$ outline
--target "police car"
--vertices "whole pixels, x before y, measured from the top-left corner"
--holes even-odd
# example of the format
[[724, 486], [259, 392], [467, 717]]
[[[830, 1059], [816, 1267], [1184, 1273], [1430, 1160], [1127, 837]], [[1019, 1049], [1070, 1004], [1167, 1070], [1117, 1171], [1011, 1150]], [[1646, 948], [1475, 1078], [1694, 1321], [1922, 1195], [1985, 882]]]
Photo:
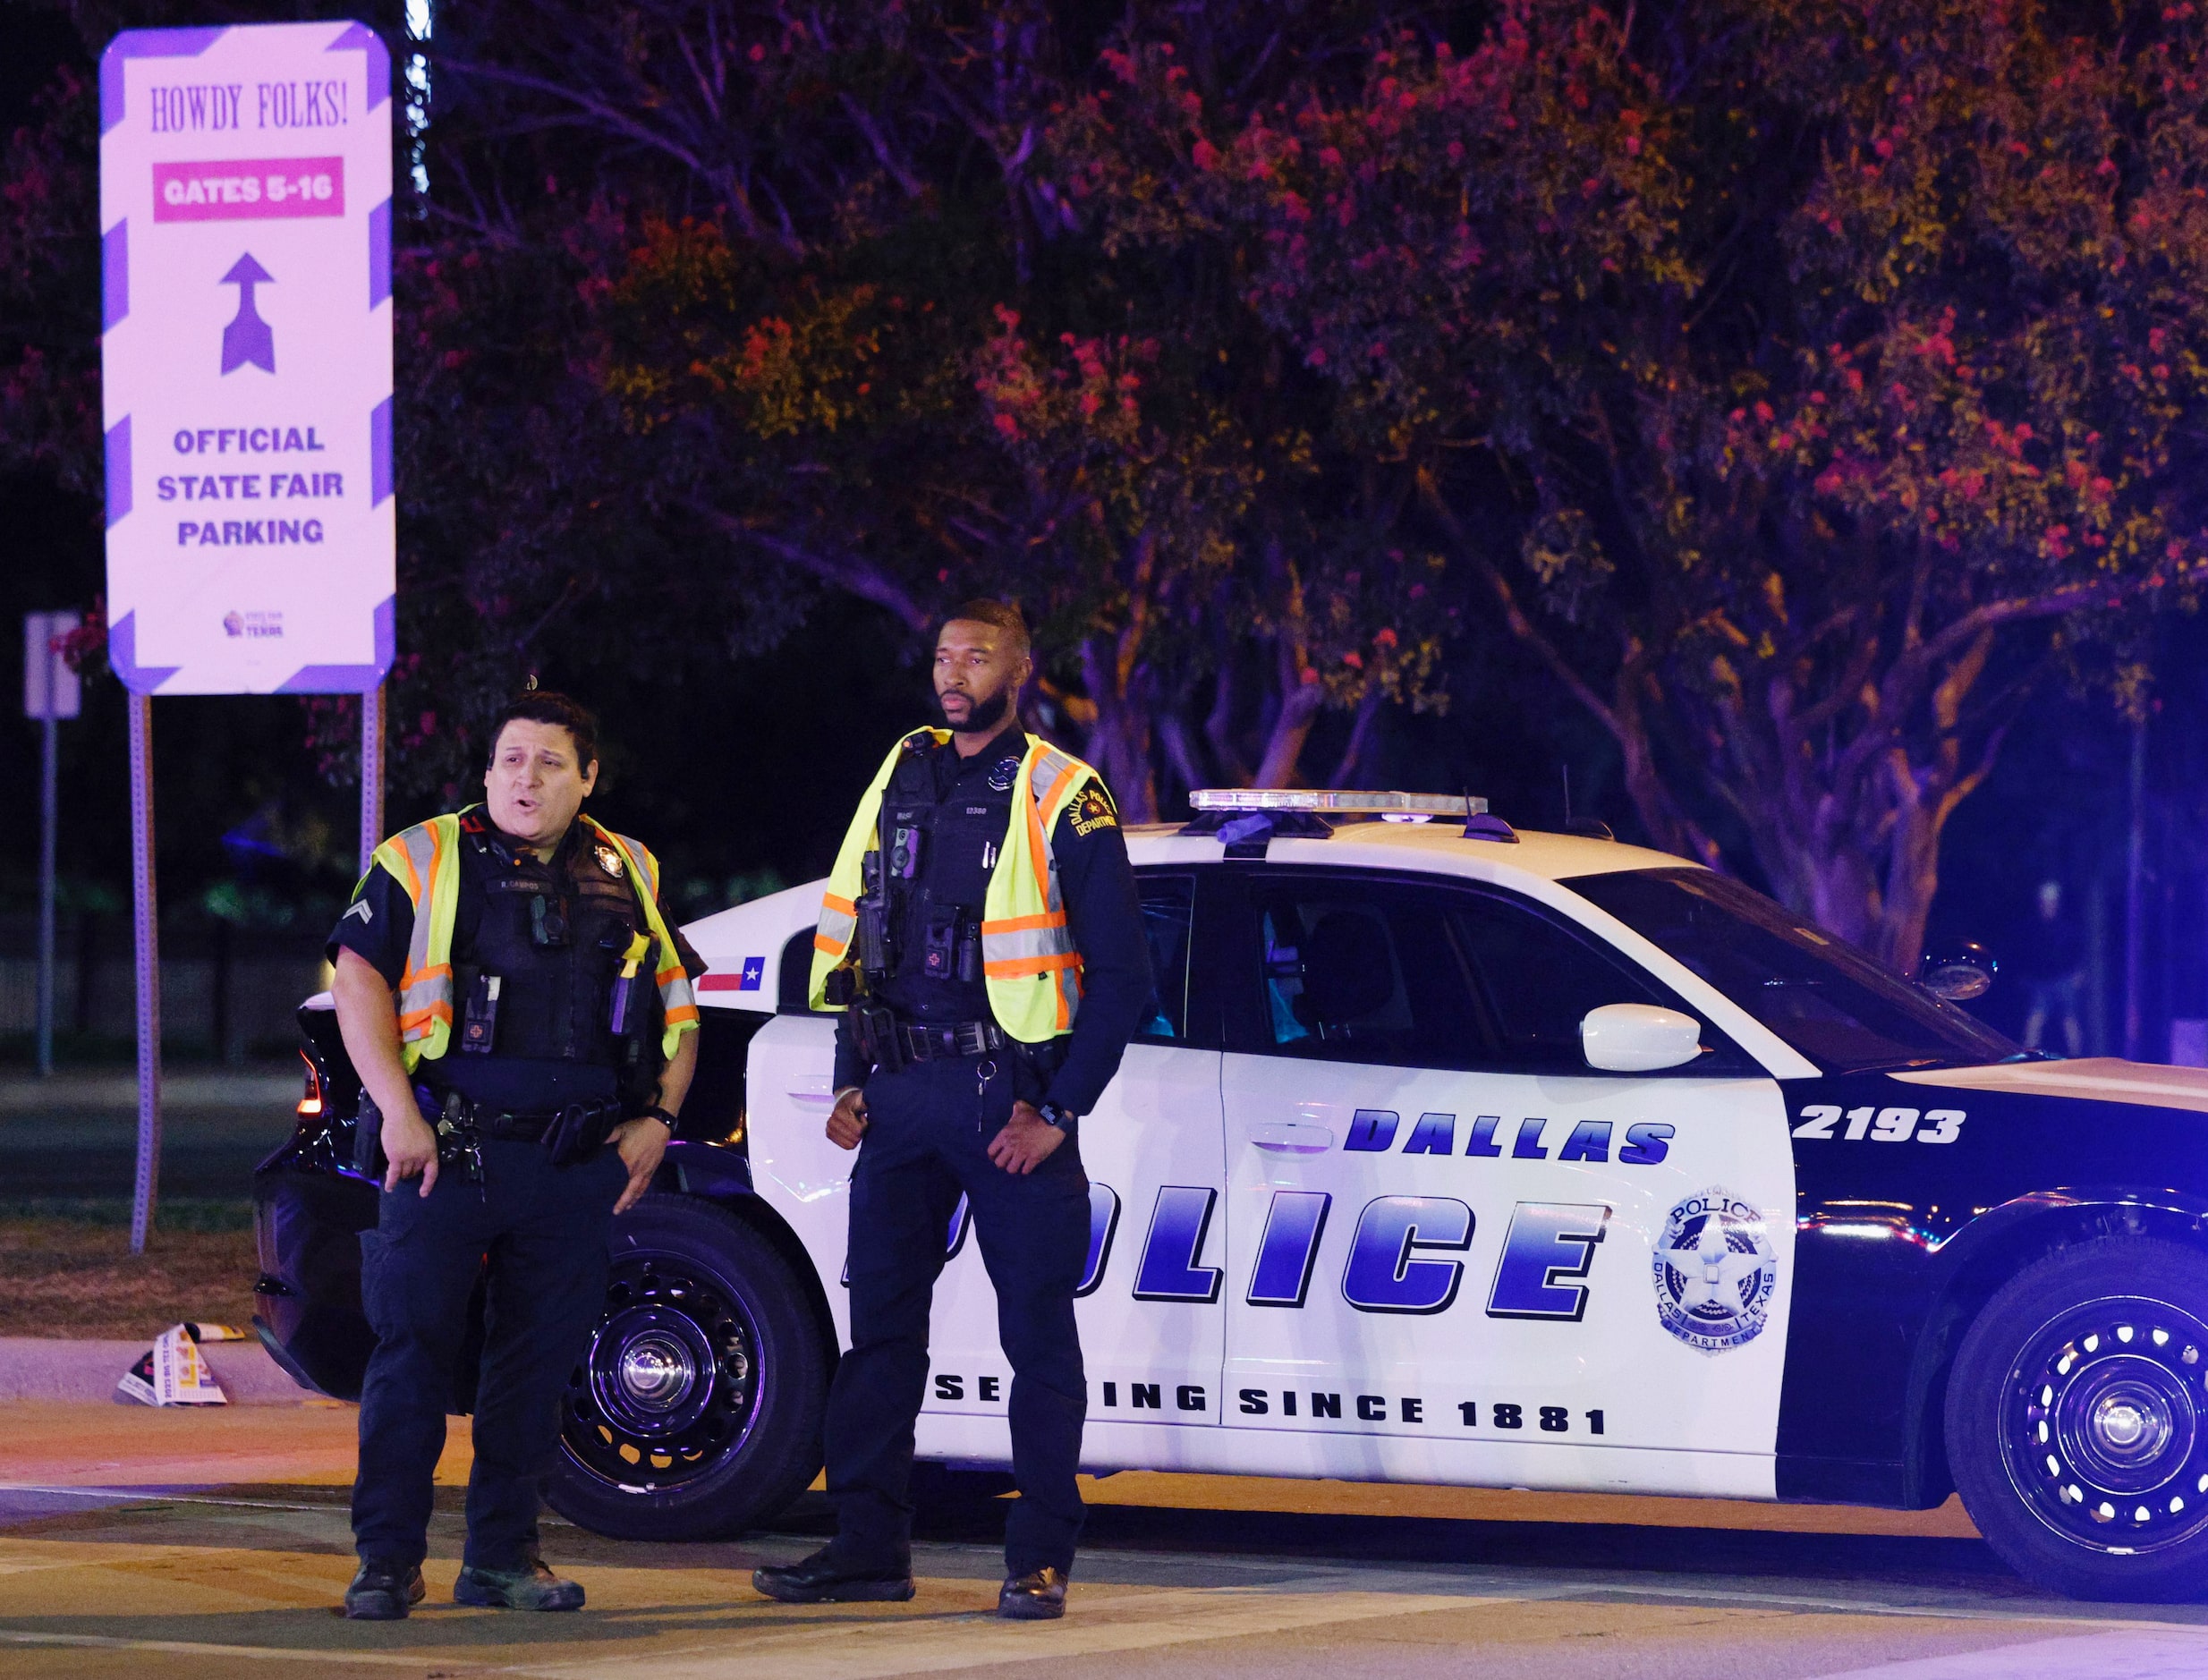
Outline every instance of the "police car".
[[[1596, 835], [1515, 832], [1472, 799], [1238, 790], [1199, 795], [1195, 822], [1129, 829], [1155, 975], [1155, 1008], [1081, 1138], [1091, 1219], [1078, 1308], [1090, 1383], [1084, 1466], [1932, 1507], [1957, 1489], [1982, 1533], [2024, 1575], [2074, 1596], [2167, 1599], [2208, 1587], [2208, 1073], [2024, 1052], [1956, 1005], [1988, 980], [1968, 952], [1910, 985], [1755, 893], [1707, 870]], [[843, 1270], [851, 1157], [826, 1142], [834, 1019], [806, 1009], [818, 882], [704, 918], [685, 930], [706, 961], [701, 1073], [653, 1195], [617, 1223], [607, 1311], [571, 1384], [551, 1504], [583, 1526], [619, 1537], [702, 1539], [769, 1520], [814, 1477], [827, 1380], [848, 1326]], [[359, 1313], [357, 1232], [375, 1221], [375, 1188], [352, 1167], [357, 1090], [325, 997], [303, 1008], [310, 1073], [294, 1137], [259, 1171], [261, 1337], [302, 1384], [352, 1398], [373, 1337]], [[964, 1468], [1008, 1464], [1007, 1391], [992, 1293], [961, 1209], [946, 1232], [919, 1456]]]

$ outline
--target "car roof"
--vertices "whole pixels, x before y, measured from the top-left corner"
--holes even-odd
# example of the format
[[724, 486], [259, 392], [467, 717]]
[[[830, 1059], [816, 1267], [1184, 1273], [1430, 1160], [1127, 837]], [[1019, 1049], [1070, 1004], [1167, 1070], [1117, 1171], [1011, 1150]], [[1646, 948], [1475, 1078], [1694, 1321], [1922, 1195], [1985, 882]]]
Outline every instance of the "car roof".
[[[1332, 834], [1319, 838], [1272, 838], [1265, 851], [1265, 864], [1376, 871], [1416, 872], [1482, 882], [1558, 905], [1575, 895], [1558, 880], [1630, 870], [1682, 867], [1685, 860], [1653, 850], [1579, 836], [1519, 830], [1516, 843], [1465, 838], [1461, 819], [1439, 819], [1424, 823], [1335, 819]], [[777, 1004], [779, 958], [788, 939], [810, 926], [818, 915], [824, 882], [815, 880], [687, 922], [683, 931], [711, 967], [699, 985], [701, 1005], [771, 1013]], [[1131, 860], [1139, 868], [1218, 864], [1226, 850], [1217, 834], [1185, 834], [1177, 823], [1129, 825], [1125, 831]], [[755, 962], [760, 971], [747, 986], [744, 972]]]
[[[1461, 820], [1438, 819], [1426, 822], [1366, 820], [1336, 821], [1331, 836], [1307, 838], [1273, 837], [1264, 854], [1269, 862], [1438, 873], [1507, 884], [1514, 880], [1553, 882], [1575, 877], [1653, 868], [1701, 867], [1669, 853], [1585, 836], [1518, 829], [1516, 843], [1465, 838]], [[1218, 861], [1223, 851], [1217, 835], [1185, 835], [1177, 823], [1132, 825], [1125, 830], [1131, 859], [1136, 866]]]

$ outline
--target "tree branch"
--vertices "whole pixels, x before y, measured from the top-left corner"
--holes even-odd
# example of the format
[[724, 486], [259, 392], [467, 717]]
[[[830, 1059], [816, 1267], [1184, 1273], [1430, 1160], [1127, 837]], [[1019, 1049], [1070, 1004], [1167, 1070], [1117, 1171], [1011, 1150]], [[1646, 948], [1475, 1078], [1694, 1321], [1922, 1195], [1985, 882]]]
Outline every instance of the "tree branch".
[[795, 566], [822, 582], [887, 609], [911, 630], [926, 631], [933, 615], [876, 564], [851, 554], [825, 554], [753, 526], [692, 498], [684, 505], [719, 533], [734, 540], [755, 546]]

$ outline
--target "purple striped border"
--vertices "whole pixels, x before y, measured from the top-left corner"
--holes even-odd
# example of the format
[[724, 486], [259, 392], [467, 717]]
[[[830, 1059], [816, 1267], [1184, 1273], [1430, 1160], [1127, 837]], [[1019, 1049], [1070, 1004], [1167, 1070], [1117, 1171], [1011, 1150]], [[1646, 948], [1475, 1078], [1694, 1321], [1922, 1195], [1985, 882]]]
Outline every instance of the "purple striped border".
[[388, 597], [374, 609], [374, 665], [362, 666], [309, 666], [301, 668], [273, 691], [281, 693], [364, 692], [378, 686], [388, 672], [395, 657], [395, 598]]
[[386, 396], [371, 412], [371, 508], [393, 496], [394, 483], [392, 423], [393, 420], [393, 397]]
[[102, 136], [123, 121], [125, 114], [124, 62], [133, 57], [188, 57], [200, 55], [226, 31], [224, 26], [131, 30], [115, 36], [100, 60], [100, 106]]
[[366, 55], [367, 105], [370, 111], [390, 97], [391, 72], [388, 49], [377, 32], [363, 23], [352, 21], [344, 32], [325, 50], [332, 52], [359, 49]]
[[368, 219], [369, 256], [369, 304], [371, 310], [387, 300], [391, 293], [391, 231], [392, 200], [387, 198], [370, 210]]
[[102, 259], [103, 333], [112, 329], [127, 317], [130, 306], [127, 217], [119, 221], [102, 236]]
[[125, 415], [105, 434], [105, 476], [106, 526], [111, 529], [132, 511], [132, 439], [131, 416]]
[[111, 626], [108, 645], [110, 666], [131, 692], [150, 695], [183, 667], [142, 667], [136, 663], [134, 614], [127, 614]]

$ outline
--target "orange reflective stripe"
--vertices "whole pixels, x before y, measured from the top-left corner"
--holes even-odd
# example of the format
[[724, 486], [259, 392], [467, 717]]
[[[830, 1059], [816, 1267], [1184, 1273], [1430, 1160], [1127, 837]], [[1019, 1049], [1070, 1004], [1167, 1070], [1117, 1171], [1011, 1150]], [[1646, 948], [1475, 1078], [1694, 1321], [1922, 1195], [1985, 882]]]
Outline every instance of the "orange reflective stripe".
[[824, 895], [824, 906], [847, 915], [855, 915], [856, 906], [854, 901], [829, 893]]
[[402, 883], [407, 889], [411, 902], [419, 907], [422, 895], [421, 884], [405, 846], [395, 847], [396, 858], [405, 870]]
[[449, 1004], [438, 1002], [423, 1009], [399, 1015], [399, 1024], [403, 1032], [412, 1028], [437, 1022], [449, 1025], [452, 1020], [452, 1010]]
[[836, 941], [816, 932], [814, 946], [815, 951], [835, 957], [840, 957], [847, 947], [848, 941]]
[[984, 963], [985, 976], [1001, 979], [1027, 977], [1061, 970], [1080, 968], [1083, 959], [1078, 953], [1068, 952], [1040, 956], [1015, 958]]
[[666, 1024], [671, 1025], [697, 1021], [699, 1017], [698, 1008], [692, 1005], [678, 1005], [667, 1008], [665, 1013]]
[[403, 972], [399, 988], [402, 992], [412, 989], [423, 981], [441, 978], [449, 978], [453, 972], [450, 964], [438, 964]]
[[983, 921], [981, 930], [984, 937], [1063, 927], [1066, 924], [1066, 914], [1062, 910]]

